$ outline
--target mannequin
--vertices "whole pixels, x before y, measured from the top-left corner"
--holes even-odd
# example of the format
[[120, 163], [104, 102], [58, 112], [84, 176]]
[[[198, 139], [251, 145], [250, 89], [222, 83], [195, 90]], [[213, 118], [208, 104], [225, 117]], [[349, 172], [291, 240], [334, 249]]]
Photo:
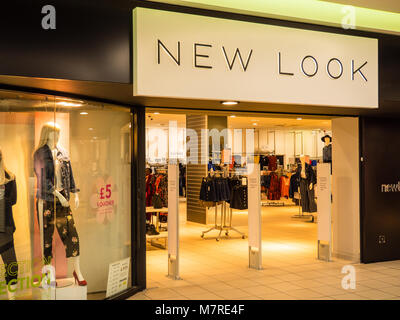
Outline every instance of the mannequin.
[[8, 266], [12, 266], [10, 272], [8, 270], [5, 276], [7, 287], [8, 300], [16, 300], [15, 293], [17, 287], [18, 267], [14, 245], [13, 235], [16, 229], [13, 217], [12, 206], [16, 204], [17, 196], [16, 182], [15, 177], [11, 172], [6, 169], [4, 162], [2, 151], [0, 149], [0, 254], [4, 264]]
[[57, 124], [49, 122], [42, 127], [39, 144], [34, 154], [34, 168], [37, 179], [38, 191], [37, 195], [38, 219], [42, 237], [41, 242], [42, 248], [46, 261], [50, 262], [52, 256], [52, 242], [55, 226], [65, 247], [67, 259], [71, 260], [74, 268], [73, 276], [80, 286], [88, 285], [81, 272], [79, 254], [80, 251], [78, 234], [75, 225], [70, 206], [70, 193], [74, 194], [75, 209], [79, 208], [79, 198], [77, 193], [80, 190], [76, 188], [69, 157], [66, 152], [58, 144], [60, 132], [60, 128]]
[[297, 173], [300, 181], [300, 185], [301, 203], [303, 212], [307, 212], [312, 213], [317, 211], [317, 207], [315, 202], [314, 187], [316, 183], [316, 176], [313, 170], [309, 164], [309, 157], [305, 155], [301, 155]]
[[332, 146], [331, 141], [332, 143], [332, 137], [328, 135], [325, 135], [325, 136], [321, 138], [325, 145], [323, 149], [323, 162], [326, 163], [331, 163], [332, 161]]

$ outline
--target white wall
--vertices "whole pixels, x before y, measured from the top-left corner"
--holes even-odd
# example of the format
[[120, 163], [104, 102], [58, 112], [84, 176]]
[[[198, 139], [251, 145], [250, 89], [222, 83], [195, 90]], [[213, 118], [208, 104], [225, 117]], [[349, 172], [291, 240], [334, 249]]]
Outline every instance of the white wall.
[[332, 121], [332, 130], [333, 136], [332, 149], [333, 171], [332, 191], [333, 197], [332, 217], [333, 245], [333, 256], [344, 259], [359, 262], [360, 258], [360, 226], [359, 187], [359, 131], [358, 118], [337, 118]]
[[146, 161], [150, 163], [165, 163], [169, 158], [169, 152], [176, 153], [176, 157], [181, 161], [186, 161], [186, 128], [178, 127], [174, 131], [174, 133], [169, 134], [169, 127], [146, 127]]
[[269, 151], [273, 151], [278, 155], [285, 155], [285, 167], [289, 162], [289, 158], [293, 158], [302, 154], [308, 155], [312, 158], [322, 157], [322, 151], [324, 144], [321, 139], [325, 134], [332, 134], [328, 131], [314, 130], [271, 130], [264, 128], [260, 128], [258, 136], [259, 141], [258, 142], [259, 147], [257, 151], [261, 153]]

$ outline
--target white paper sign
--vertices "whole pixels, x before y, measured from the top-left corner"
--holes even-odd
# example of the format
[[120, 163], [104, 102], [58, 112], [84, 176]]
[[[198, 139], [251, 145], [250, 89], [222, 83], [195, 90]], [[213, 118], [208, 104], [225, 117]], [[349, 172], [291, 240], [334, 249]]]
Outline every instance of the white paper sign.
[[128, 285], [129, 274], [130, 258], [127, 258], [110, 264], [109, 267], [108, 282], [107, 286], [106, 297], [109, 297], [123, 291], [127, 289]]
[[318, 216], [318, 240], [331, 242], [331, 206], [332, 208], [331, 199], [331, 167], [330, 163], [321, 163], [317, 165], [317, 192], [318, 196], [317, 200]]
[[378, 39], [329, 33], [195, 15], [137, 7], [133, 12], [134, 62], [134, 88], [132, 93], [136, 96], [223, 101], [232, 100], [248, 102], [345, 107], [378, 108]]

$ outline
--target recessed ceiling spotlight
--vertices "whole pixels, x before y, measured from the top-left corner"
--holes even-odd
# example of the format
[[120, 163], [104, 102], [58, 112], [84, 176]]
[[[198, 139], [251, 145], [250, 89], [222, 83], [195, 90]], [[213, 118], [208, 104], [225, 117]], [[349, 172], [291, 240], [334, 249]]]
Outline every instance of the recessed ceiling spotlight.
[[221, 104], [229, 106], [234, 105], [236, 105], [240, 102], [234, 101], [222, 101]]
[[302, 118], [300, 117], [298, 117], [297, 120], [302, 120]]
[[158, 112], [154, 112], [155, 115], [161, 114]]
[[234, 115], [229, 116], [232, 118], [233, 118], [237, 117]]
[[95, 130], [92, 128], [87, 129], [90, 131], [91, 131]]
[[253, 123], [254, 127], [255, 126], [259, 125], [257, 123]]
[[88, 115], [88, 112], [80, 112], [80, 115]]

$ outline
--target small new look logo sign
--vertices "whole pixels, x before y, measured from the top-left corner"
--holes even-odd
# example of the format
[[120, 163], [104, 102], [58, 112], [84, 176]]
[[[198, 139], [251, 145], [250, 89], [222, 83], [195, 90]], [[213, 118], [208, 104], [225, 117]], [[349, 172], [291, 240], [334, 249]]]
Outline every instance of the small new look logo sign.
[[381, 192], [385, 193], [392, 192], [400, 192], [400, 181], [396, 184], [382, 184], [381, 187]]

